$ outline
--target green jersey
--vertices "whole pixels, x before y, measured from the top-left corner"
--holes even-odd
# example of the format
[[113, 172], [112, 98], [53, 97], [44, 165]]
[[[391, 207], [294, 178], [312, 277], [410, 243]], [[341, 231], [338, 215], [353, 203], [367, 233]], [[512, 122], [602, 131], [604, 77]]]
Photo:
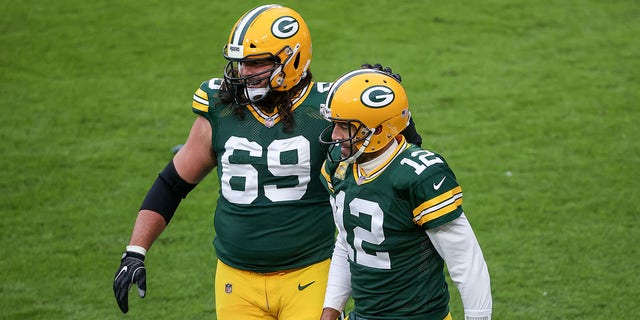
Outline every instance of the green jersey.
[[213, 242], [218, 258], [226, 264], [239, 269], [260, 272], [270, 272], [306, 266], [330, 258], [333, 249], [335, 230], [331, 214], [329, 198], [321, 182], [318, 174], [326, 155], [318, 141], [319, 133], [330, 124], [319, 114], [319, 105], [324, 102], [329, 83], [311, 83], [293, 103], [295, 126], [291, 133], [284, 133], [278, 113], [266, 114], [256, 107], [249, 105], [245, 107], [243, 120], [232, 113], [233, 105], [220, 102], [219, 91], [223, 79], [213, 79], [203, 82], [194, 95], [192, 108], [195, 113], [204, 117], [210, 122], [212, 129], [212, 148], [216, 156], [220, 189], [214, 220], [216, 235]]
[[442, 320], [448, 313], [449, 294], [444, 274], [444, 263], [424, 230], [440, 226], [462, 215], [462, 190], [444, 159], [439, 155], [407, 143], [402, 136], [391, 158], [374, 170], [366, 174], [359, 165], [342, 163], [338, 164], [326, 162], [322, 171], [323, 181], [330, 192], [334, 208], [334, 219], [338, 228], [340, 240], [346, 244], [351, 275], [352, 296], [354, 300], [356, 319], [433, 319]]

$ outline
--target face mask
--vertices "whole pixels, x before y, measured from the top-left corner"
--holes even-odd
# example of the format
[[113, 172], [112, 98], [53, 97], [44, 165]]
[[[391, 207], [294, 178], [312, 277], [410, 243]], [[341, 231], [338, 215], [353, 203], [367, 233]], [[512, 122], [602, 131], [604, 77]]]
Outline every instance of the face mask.
[[268, 93], [269, 89], [265, 87], [266, 88], [246, 88], [246, 94], [248, 95], [248, 99], [251, 101], [256, 101], [261, 99]]

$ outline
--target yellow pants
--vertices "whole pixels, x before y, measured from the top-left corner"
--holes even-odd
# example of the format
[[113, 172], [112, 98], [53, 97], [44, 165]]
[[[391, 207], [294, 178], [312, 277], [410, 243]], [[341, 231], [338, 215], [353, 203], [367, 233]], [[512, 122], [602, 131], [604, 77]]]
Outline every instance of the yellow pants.
[[328, 259], [319, 263], [304, 268], [287, 271], [265, 274], [246, 271], [233, 268], [218, 260], [215, 281], [216, 316], [218, 320], [319, 320], [322, 310], [330, 262]]

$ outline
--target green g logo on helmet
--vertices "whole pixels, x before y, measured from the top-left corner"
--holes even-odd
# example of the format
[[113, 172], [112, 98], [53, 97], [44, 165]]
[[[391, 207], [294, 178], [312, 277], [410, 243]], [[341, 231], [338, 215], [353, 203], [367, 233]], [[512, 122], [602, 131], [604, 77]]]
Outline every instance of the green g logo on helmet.
[[385, 86], [380, 85], [376, 85], [368, 88], [364, 90], [360, 98], [362, 103], [367, 107], [376, 108], [381, 108], [387, 106], [393, 102], [395, 97], [393, 90]]
[[271, 28], [271, 31], [274, 36], [280, 39], [285, 39], [289, 38], [293, 36], [297, 33], [299, 29], [299, 25], [298, 21], [294, 18], [290, 16], [284, 16], [275, 20]]

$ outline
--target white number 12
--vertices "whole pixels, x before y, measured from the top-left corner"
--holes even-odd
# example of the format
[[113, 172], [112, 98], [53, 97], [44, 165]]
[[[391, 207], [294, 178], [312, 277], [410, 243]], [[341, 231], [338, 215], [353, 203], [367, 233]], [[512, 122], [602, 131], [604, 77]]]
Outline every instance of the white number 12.
[[[354, 238], [352, 244], [355, 251], [355, 256], [352, 250], [349, 250], [349, 257], [356, 263], [366, 266], [379, 269], [391, 269], [390, 257], [388, 252], [377, 252], [370, 254], [363, 249], [363, 243], [369, 243], [375, 245], [380, 245], [385, 239], [383, 226], [384, 218], [384, 214], [378, 203], [363, 199], [355, 198], [349, 204], [349, 208], [351, 215], [358, 217], [362, 215], [367, 215], [371, 217], [371, 224], [369, 229], [363, 228], [358, 226], [353, 229]], [[335, 220], [341, 232], [345, 231], [344, 223], [342, 217], [344, 209], [344, 200], [345, 196], [343, 191], [340, 191], [332, 201], [334, 204], [334, 214]]]

